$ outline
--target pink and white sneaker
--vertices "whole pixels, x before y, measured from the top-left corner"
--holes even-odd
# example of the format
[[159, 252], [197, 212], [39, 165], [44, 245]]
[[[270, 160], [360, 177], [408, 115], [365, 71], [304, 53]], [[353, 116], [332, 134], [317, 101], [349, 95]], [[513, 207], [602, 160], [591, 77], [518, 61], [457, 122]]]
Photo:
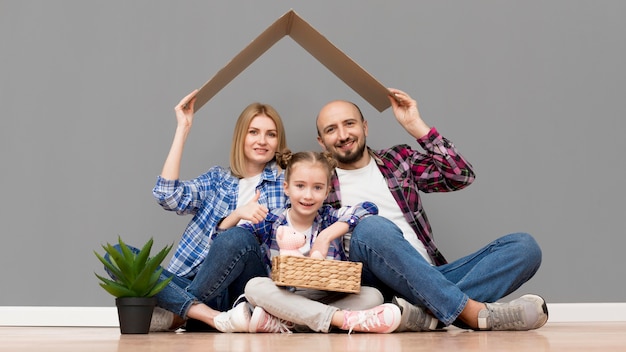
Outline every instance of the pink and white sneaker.
[[251, 333], [291, 333], [291, 328], [293, 328], [293, 323], [288, 322], [272, 315], [268, 313], [261, 307], [258, 306], [254, 308], [251, 319], [250, 318], [249, 331]]
[[393, 304], [386, 303], [367, 310], [357, 311], [345, 311], [344, 316], [344, 321], [342, 329], [347, 330], [349, 334], [355, 331], [359, 332], [382, 333], [390, 333], [397, 329], [400, 323], [401, 317], [401, 313], [399, 307]]

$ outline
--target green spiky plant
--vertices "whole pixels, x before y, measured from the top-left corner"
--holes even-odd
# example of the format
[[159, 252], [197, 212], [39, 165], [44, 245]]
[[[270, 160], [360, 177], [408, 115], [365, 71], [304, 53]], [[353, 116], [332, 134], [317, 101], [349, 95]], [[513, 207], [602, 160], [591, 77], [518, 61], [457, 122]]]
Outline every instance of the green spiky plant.
[[109, 261], [95, 251], [93, 252], [114, 277], [114, 279], [110, 279], [94, 274], [101, 280], [100, 286], [112, 295], [116, 297], [152, 297], [165, 288], [168, 283], [172, 280], [172, 277], [160, 282], [158, 281], [163, 270], [160, 265], [174, 245], [166, 246], [153, 257], [149, 256], [154, 241], [151, 237], [138, 253], [134, 253], [118, 236], [120, 251], [109, 243], [101, 246], [109, 256]]

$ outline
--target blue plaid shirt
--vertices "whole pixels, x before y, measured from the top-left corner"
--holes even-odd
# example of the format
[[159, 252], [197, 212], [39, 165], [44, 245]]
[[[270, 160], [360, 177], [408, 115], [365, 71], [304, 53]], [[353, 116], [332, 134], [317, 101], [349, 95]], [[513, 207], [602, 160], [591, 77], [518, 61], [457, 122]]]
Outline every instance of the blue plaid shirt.
[[[378, 214], [378, 208], [374, 203], [368, 202], [363, 202], [351, 207], [347, 206], [336, 209], [329, 205], [325, 205], [320, 208], [312, 224], [310, 245], [312, 245], [319, 232], [338, 221], [346, 222], [349, 226], [348, 232], [351, 232], [358, 223], [360, 219], [366, 216]], [[284, 225], [289, 225], [287, 219], [287, 212], [288, 208], [284, 208], [268, 213], [265, 220], [256, 224], [246, 223], [238, 226], [248, 229], [255, 235], [261, 244], [261, 249], [264, 255], [264, 260], [268, 274], [271, 274], [271, 262], [272, 252], [278, 252], [279, 248], [276, 238], [276, 233], [279, 226]], [[344, 249], [343, 236], [334, 240], [330, 243], [327, 255], [327, 259], [341, 260], [346, 261], [347, 257]]]
[[[195, 276], [199, 266], [207, 255], [211, 246], [212, 236], [216, 229], [219, 222], [236, 208], [238, 195], [239, 179], [232, 174], [229, 169], [218, 166], [214, 166], [206, 173], [192, 180], [185, 181], [173, 180], [167, 180], [159, 176], [153, 191], [153, 195], [165, 210], [174, 211], [180, 215], [193, 214], [192, 219], [185, 230], [167, 269], [171, 272], [179, 276], [191, 278]], [[269, 209], [283, 208], [287, 202], [283, 187], [284, 177], [282, 171], [278, 169], [277, 164], [273, 161], [266, 165], [257, 188], [261, 193], [258, 203], [265, 205]]]

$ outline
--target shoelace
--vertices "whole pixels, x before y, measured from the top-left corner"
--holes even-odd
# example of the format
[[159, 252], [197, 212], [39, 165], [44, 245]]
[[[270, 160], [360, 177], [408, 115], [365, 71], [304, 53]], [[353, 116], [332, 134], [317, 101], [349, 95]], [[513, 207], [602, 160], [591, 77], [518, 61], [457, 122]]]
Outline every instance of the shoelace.
[[277, 332], [289, 334], [293, 332], [290, 329], [291, 325], [287, 322], [276, 317], [272, 316], [268, 314], [268, 318], [265, 322], [263, 327], [263, 331], [275, 333]]
[[370, 310], [368, 311], [362, 311], [357, 314], [355, 318], [354, 316], [349, 317], [348, 326], [349, 327], [348, 334], [352, 334], [351, 333], [355, 327], [360, 326], [364, 329], [368, 331], [370, 330], [370, 327], [380, 326], [382, 325], [378, 316], [379, 312], [375, 312]]
[[488, 308], [490, 312], [491, 324], [491, 329], [497, 330], [504, 329], [511, 329], [521, 325], [525, 324], [522, 314], [523, 308], [521, 307], [511, 307], [503, 308], [496, 306], [492, 306]]

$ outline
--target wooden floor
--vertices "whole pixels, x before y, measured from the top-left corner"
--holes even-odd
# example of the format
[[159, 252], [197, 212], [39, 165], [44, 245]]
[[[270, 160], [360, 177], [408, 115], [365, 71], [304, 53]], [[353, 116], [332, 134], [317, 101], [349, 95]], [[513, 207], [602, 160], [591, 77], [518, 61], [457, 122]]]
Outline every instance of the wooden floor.
[[549, 323], [538, 330], [526, 332], [476, 332], [450, 328], [444, 331], [423, 333], [369, 334], [356, 334], [348, 335], [343, 333], [257, 334], [190, 333], [154, 333], [143, 335], [120, 335], [118, 328], [52, 327], [0, 327], [0, 351], [93, 352], [123, 351], [142, 352], [180, 351], [189, 352], [226, 351], [278, 352], [289, 351], [307, 352], [362, 351], [510, 351], [626, 351], [626, 322], [606, 323]]

